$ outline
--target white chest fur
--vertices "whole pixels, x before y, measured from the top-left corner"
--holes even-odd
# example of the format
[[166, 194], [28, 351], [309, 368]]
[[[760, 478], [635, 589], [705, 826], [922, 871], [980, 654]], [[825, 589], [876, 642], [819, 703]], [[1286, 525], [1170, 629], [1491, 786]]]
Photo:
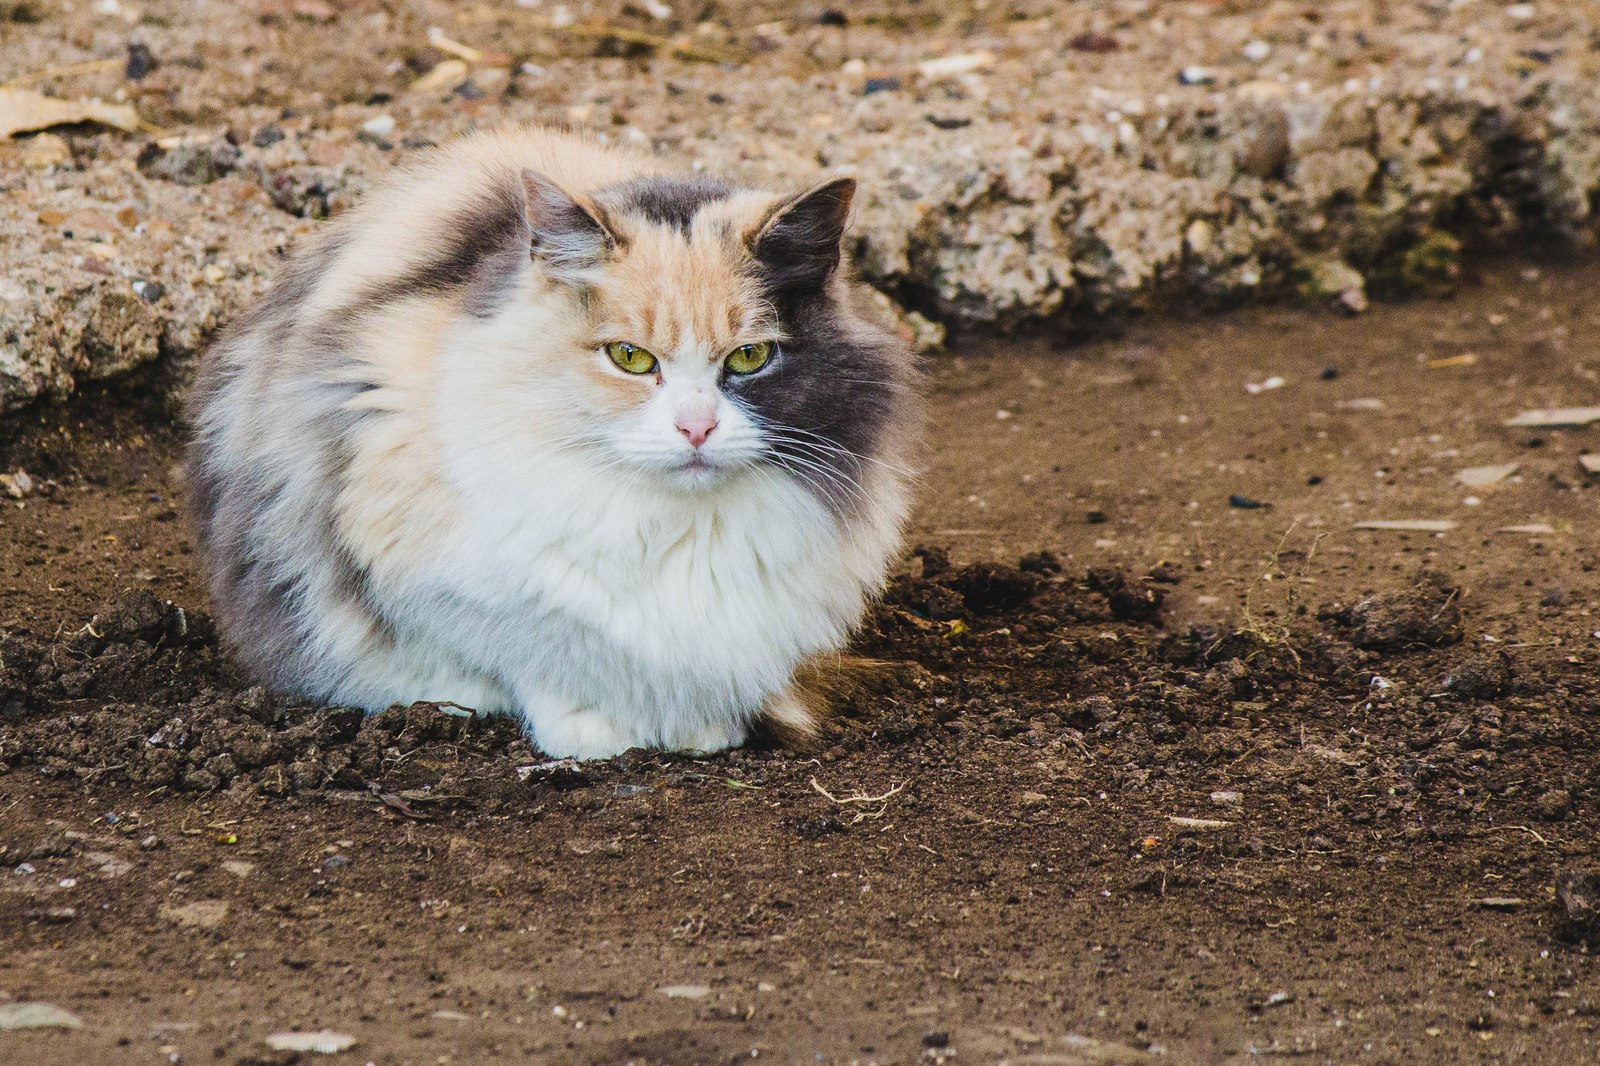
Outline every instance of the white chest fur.
[[[507, 692], [507, 709], [521, 712], [542, 744], [557, 731], [549, 720], [591, 711], [626, 725], [625, 744], [713, 747], [738, 742], [750, 717], [787, 685], [796, 666], [813, 654], [840, 646], [875, 586], [896, 540], [901, 509], [891, 489], [879, 523], [846, 522], [803, 486], [774, 470], [752, 469], [703, 494], [662, 491], [568, 451], [514, 455], [485, 445], [481, 426], [454, 433], [441, 445], [442, 476], [457, 504], [448, 526], [394, 521], [369, 562], [376, 592], [406, 642], [447, 650], [466, 672], [489, 677]], [[434, 685], [425, 698], [449, 698]]]

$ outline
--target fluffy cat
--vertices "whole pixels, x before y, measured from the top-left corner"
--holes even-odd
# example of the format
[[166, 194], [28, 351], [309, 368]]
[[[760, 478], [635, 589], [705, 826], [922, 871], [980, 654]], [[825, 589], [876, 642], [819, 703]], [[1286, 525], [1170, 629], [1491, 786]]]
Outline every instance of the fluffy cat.
[[757, 719], [800, 733], [813, 728], [814, 707], [795, 674], [843, 645], [900, 548], [917, 411], [911, 355], [900, 338], [864, 313], [840, 265], [840, 244], [855, 186], [842, 178], [790, 197], [662, 171], [652, 159], [551, 130], [479, 133], [433, 153], [331, 225], [206, 356], [191, 400], [190, 503], [221, 629], [243, 664], [275, 687], [371, 710], [426, 699], [523, 717], [534, 742], [552, 756], [605, 757], [636, 746], [715, 751], [741, 743]]

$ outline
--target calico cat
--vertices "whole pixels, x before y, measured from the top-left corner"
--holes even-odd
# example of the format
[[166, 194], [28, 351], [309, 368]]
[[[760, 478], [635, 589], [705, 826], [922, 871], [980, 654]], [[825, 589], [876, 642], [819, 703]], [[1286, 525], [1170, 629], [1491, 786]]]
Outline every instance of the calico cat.
[[917, 417], [913, 362], [904, 341], [865, 312], [839, 261], [855, 183], [839, 178], [789, 197], [662, 170], [652, 159], [552, 130], [478, 133], [433, 153], [333, 223], [204, 359], [191, 400], [187, 490], [218, 620], [238, 659], [269, 684], [322, 700], [374, 710], [421, 699], [522, 716], [535, 744], [552, 756], [603, 757], [637, 746], [714, 751], [741, 743], [756, 720], [803, 733], [814, 727], [815, 704], [795, 674], [841, 647], [899, 551]]

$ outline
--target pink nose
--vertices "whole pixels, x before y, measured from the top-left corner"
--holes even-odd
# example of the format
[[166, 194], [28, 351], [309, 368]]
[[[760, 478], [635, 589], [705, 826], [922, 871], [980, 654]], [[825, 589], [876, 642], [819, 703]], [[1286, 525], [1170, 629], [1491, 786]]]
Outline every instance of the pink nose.
[[677, 418], [676, 425], [679, 431], [686, 437], [693, 447], [700, 448], [719, 424], [713, 416], [686, 416]]

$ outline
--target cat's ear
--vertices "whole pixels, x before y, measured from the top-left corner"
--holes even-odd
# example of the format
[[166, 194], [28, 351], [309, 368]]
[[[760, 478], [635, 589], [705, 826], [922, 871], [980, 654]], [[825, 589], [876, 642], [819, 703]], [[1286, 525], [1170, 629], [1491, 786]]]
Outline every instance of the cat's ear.
[[752, 253], [765, 270], [768, 282], [779, 290], [820, 287], [837, 268], [841, 257], [841, 243], [857, 185], [853, 178], [840, 178], [829, 181], [777, 204], [750, 238]]
[[574, 197], [544, 175], [531, 169], [524, 169], [521, 174], [526, 196], [526, 216], [531, 232], [531, 254], [555, 280], [579, 285], [593, 283], [595, 270], [603, 264], [617, 243], [603, 210], [589, 199]]

